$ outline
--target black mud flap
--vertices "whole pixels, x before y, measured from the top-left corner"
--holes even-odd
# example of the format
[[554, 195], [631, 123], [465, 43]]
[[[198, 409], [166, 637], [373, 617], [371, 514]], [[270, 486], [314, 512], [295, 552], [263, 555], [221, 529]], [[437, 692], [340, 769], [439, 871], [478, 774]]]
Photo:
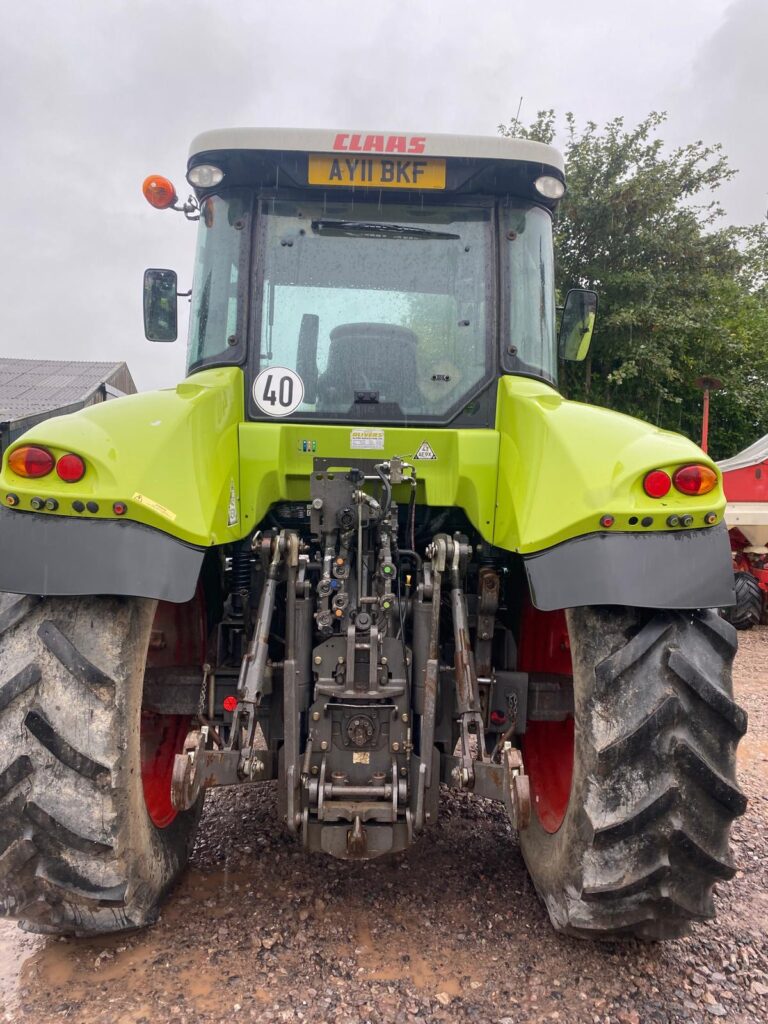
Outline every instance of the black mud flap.
[[734, 580], [727, 532], [724, 524], [704, 529], [646, 533], [598, 533], [586, 535], [524, 557], [532, 603], [541, 611], [595, 605], [613, 605], [665, 609], [718, 608], [734, 605]]
[[145, 597], [183, 603], [193, 597], [205, 550], [182, 542], [160, 531], [128, 521], [86, 520], [16, 511], [0, 508], [0, 591], [47, 596], [64, 596], [94, 594]]

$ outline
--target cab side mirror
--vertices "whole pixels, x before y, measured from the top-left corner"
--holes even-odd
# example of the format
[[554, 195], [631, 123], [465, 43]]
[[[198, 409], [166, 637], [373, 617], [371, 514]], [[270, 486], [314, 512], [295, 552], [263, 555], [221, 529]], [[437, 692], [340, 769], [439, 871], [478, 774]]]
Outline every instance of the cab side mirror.
[[587, 356], [591, 342], [596, 316], [598, 300], [596, 291], [581, 289], [571, 289], [567, 293], [562, 315], [559, 336], [559, 354], [562, 359], [572, 361], [583, 361]]
[[164, 269], [147, 269], [144, 274], [143, 291], [143, 305], [145, 337], [152, 342], [171, 342], [176, 340], [178, 331], [177, 320], [177, 275], [175, 271]]

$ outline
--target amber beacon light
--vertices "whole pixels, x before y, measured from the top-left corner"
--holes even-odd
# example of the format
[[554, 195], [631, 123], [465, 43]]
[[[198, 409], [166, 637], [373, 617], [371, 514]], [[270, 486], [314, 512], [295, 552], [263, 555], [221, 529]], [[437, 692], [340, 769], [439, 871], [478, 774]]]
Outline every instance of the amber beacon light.
[[171, 181], [162, 175], [150, 175], [143, 181], [142, 191], [149, 204], [158, 209], [165, 209], [173, 206], [177, 199], [176, 191]]

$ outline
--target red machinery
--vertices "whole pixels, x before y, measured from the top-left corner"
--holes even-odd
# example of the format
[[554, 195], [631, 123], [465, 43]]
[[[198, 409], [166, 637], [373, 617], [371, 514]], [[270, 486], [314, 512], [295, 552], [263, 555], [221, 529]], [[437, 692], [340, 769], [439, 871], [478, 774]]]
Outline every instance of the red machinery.
[[749, 629], [763, 618], [768, 590], [768, 435], [766, 435], [734, 457], [717, 463], [723, 474], [723, 483], [727, 501], [725, 519], [728, 526], [736, 578], [736, 605], [726, 613], [728, 619], [739, 629]]

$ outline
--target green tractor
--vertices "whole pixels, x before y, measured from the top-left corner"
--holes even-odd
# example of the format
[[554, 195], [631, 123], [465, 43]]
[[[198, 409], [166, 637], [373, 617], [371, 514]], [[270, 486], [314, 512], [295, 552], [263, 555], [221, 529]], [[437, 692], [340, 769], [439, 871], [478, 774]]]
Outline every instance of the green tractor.
[[[307, 851], [363, 860], [407, 850], [439, 817], [441, 785], [502, 801], [518, 834], [523, 858], [556, 929], [586, 938], [670, 939], [713, 914], [712, 885], [733, 875], [728, 830], [746, 804], [735, 780], [735, 748], [747, 725], [730, 687], [736, 632], [714, 609], [733, 603], [733, 582], [720, 471], [691, 441], [620, 414], [564, 400], [557, 390], [558, 360], [586, 358], [597, 308], [594, 291], [570, 290], [557, 323], [551, 220], [565, 188], [562, 157], [550, 146], [524, 140], [343, 132], [232, 129], [207, 132], [193, 141], [186, 175], [195, 194], [182, 204], [168, 179], [147, 178], [146, 198], [199, 222], [185, 380], [176, 387], [99, 405], [37, 425], [4, 453], [0, 489], [0, 907], [32, 932], [84, 935], [146, 926], [188, 861], [207, 788], [276, 780], [281, 823]], [[171, 270], [148, 270], [143, 289], [149, 340], [172, 341], [177, 335], [177, 278]]]

